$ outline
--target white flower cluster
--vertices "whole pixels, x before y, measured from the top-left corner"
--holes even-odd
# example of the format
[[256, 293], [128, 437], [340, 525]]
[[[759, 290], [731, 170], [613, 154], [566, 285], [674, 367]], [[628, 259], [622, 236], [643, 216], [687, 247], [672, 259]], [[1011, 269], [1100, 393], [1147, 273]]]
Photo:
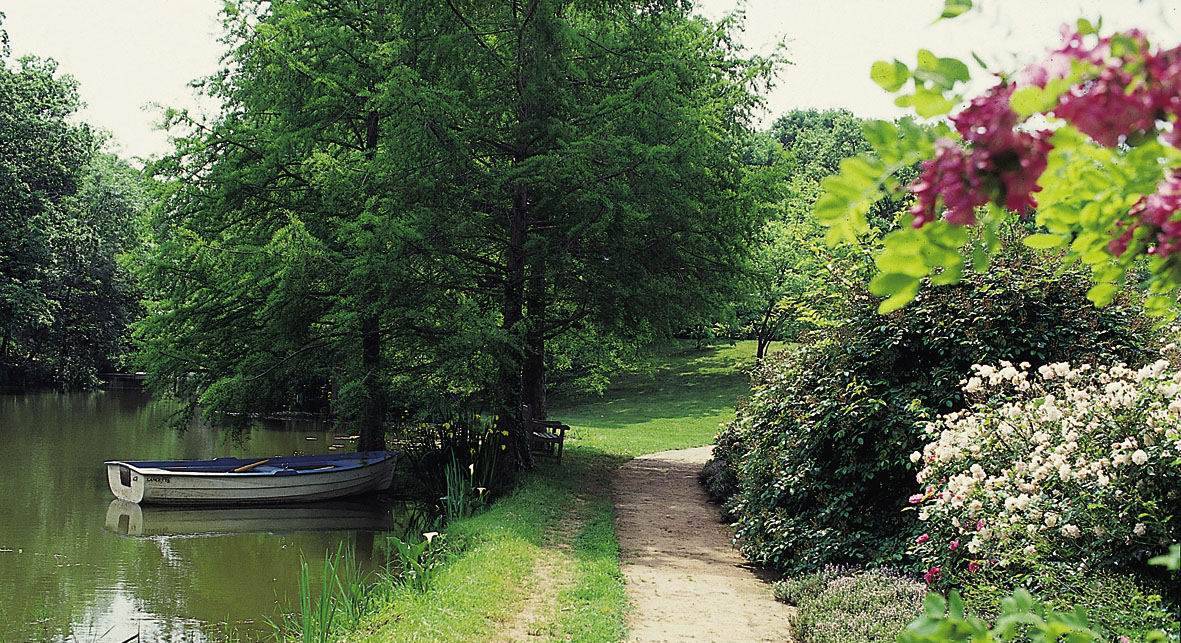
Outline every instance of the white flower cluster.
[[1003, 566], [1044, 557], [1099, 562], [1117, 548], [1154, 545], [1165, 540], [1172, 510], [1179, 505], [1177, 482], [1181, 475], [1181, 374], [1162, 359], [1140, 369], [1054, 363], [1032, 369], [1029, 363], [972, 366], [972, 375], [960, 383], [973, 404], [967, 411], [946, 414], [925, 427], [928, 442], [922, 451], [911, 454], [911, 461], [923, 464], [917, 478], [924, 492], [911, 498], [927, 531], [917, 546], [929, 561], [950, 571], [985, 565]]

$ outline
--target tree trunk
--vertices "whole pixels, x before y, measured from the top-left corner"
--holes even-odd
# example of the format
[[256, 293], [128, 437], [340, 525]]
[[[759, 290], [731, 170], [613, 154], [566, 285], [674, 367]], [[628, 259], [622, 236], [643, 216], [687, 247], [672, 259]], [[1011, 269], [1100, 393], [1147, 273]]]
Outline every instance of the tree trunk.
[[531, 262], [528, 288], [526, 294], [526, 307], [528, 315], [528, 322], [522, 376], [522, 383], [524, 402], [529, 405], [534, 419], [545, 420], [547, 416], [545, 346], [546, 312], [546, 278], [545, 271], [546, 261], [543, 253], [536, 253]]
[[[379, 316], [375, 309], [378, 299], [377, 289], [371, 286], [369, 293], [360, 304], [360, 329], [364, 398], [359, 420], [360, 424], [358, 449], [362, 451], [381, 450], [385, 448], [384, 426], [386, 411], [386, 398], [381, 375], [382, 370], [381, 357], [382, 342]], [[366, 116], [366, 156], [371, 163], [375, 158], [377, 149], [379, 118], [375, 111], [370, 111]]]
[[521, 328], [524, 316], [525, 242], [528, 223], [528, 189], [519, 183], [512, 187], [512, 204], [509, 215], [508, 240], [505, 256], [505, 270], [502, 309], [502, 327], [505, 336], [500, 363], [499, 390], [500, 403], [499, 428], [509, 433], [505, 453], [511, 468], [528, 468], [532, 462], [528, 446], [528, 432], [524, 424], [520, 407], [523, 402], [521, 377], [523, 360], [520, 345]]
[[[534, 463], [529, 448], [530, 429], [521, 420], [521, 404], [530, 403], [530, 418], [544, 417], [544, 328], [533, 323], [525, 323], [526, 264], [533, 258], [527, 256], [527, 244], [535, 212], [536, 199], [523, 178], [519, 176], [512, 181], [505, 262], [503, 316], [506, 345], [501, 361], [500, 386], [502, 429], [509, 431], [508, 457], [510, 466], [529, 468]], [[515, 64], [516, 115], [512, 140], [512, 164], [520, 168], [540, 152], [548, 151], [552, 146], [552, 122], [555, 117], [553, 101], [556, 84], [561, 82], [555, 63], [559, 55], [556, 38], [559, 9], [544, 0], [531, 0], [514, 15], [523, 20], [516, 25], [518, 42]], [[544, 314], [544, 299], [530, 306], [529, 315]], [[544, 286], [544, 265], [541, 265], [541, 279]]]
[[765, 355], [773, 336], [773, 329], [772, 318], [775, 308], [775, 303], [773, 300], [765, 310], [761, 322], [755, 327], [755, 333], [757, 342], [756, 361], [761, 361]]

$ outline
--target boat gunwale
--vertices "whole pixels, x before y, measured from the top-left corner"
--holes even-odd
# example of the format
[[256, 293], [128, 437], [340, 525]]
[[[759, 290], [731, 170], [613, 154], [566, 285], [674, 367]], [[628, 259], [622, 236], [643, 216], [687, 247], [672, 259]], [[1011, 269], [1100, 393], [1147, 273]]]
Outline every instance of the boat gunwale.
[[[388, 451], [383, 451], [384, 456], [368, 462], [361, 462], [359, 458], [353, 459], [351, 464], [340, 465], [329, 468], [308, 470], [278, 469], [263, 472], [249, 471], [236, 473], [231, 471], [218, 472], [198, 471], [178, 471], [170, 469], [155, 467], [142, 467], [127, 461], [110, 460], [103, 463], [108, 466], [113, 465], [124, 466], [137, 473], [147, 476], [160, 476], [165, 475], [172, 476], [214, 478], [275, 477], [281, 472], [286, 472], [282, 477], [352, 472], [383, 464], [394, 458], [395, 454]], [[292, 457], [290, 456], [274, 456], [274, 458]], [[182, 459], [172, 462], [187, 462]], [[380, 453], [375, 451], [362, 453]], [[213, 460], [206, 460], [201, 462], [210, 462]], [[239, 459], [249, 462], [248, 459]], [[339, 457], [344, 460], [349, 458]]]

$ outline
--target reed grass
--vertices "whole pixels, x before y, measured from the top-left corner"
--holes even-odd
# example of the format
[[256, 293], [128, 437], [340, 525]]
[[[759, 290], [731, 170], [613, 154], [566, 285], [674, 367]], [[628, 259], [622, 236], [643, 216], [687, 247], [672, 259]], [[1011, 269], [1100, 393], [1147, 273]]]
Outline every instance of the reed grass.
[[304, 643], [327, 643], [336, 639], [336, 634], [348, 628], [357, 627], [368, 611], [374, 578], [361, 569], [353, 544], [340, 543], [336, 551], [327, 553], [323, 559], [317, 591], [313, 591], [311, 568], [306, 560], [301, 560], [299, 579], [299, 613], [285, 616], [279, 623], [271, 622], [278, 640], [298, 640]]

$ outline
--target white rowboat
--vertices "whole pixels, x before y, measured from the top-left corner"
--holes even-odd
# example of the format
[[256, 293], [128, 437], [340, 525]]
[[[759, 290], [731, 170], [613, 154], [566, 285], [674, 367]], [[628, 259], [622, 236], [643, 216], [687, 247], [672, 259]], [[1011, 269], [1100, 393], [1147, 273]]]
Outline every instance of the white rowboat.
[[278, 456], [264, 459], [220, 458], [212, 460], [148, 461], [107, 461], [106, 465], [109, 488], [117, 498], [134, 503], [182, 505], [223, 505], [298, 502], [335, 498], [388, 489], [392, 481], [395, 454], [385, 451], [299, 456]]

